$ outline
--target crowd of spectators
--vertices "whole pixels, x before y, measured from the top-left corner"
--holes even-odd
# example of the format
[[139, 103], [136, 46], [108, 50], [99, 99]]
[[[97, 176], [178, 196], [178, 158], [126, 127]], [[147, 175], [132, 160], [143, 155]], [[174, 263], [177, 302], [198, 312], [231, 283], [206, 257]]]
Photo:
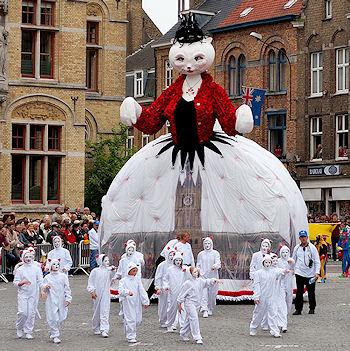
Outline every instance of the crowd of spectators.
[[60, 236], [65, 245], [78, 243], [84, 240], [87, 244], [89, 240], [89, 231], [98, 221], [96, 214], [86, 207], [81, 211], [80, 207], [73, 210], [68, 207], [64, 207], [57, 206], [52, 215], [45, 215], [42, 219], [36, 218], [31, 219], [26, 217], [22, 218], [18, 218], [15, 213], [5, 214], [0, 219], [0, 249], [5, 251], [6, 262], [8, 267], [12, 267], [18, 263], [20, 259], [20, 251], [31, 246], [35, 247], [39, 244], [52, 244], [52, 240], [54, 236]]

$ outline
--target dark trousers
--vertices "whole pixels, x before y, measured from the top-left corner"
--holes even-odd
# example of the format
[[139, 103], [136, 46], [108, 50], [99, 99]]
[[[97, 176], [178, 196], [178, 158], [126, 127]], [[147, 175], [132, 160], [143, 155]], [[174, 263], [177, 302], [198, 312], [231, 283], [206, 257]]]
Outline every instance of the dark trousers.
[[96, 250], [90, 250], [90, 271], [91, 271], [98, 266], [96, 259], [96, 255], [97, 256], [99, 252], [96, 248]]
[[310, 309], [315, 309], [316, 305], [315, 291], [315, 287], [316, 283], [314, 282], [313, 284], [309, 284], [309, 280], [310, 278], [303, 277], [299, 275], [295, 274], [296, 279], [297, 289], [295, 303], [295, 309], [298, 311], [302, 311], [303, 307], [303, 299], [304, 287], [305, 285], [308, 292], [309, 306]]
[[339, 238], [331, 238], [332, 246], [332, 259], [335, 261], [337, 259], [337, 255], [336, 250], [337, 244], [339, 240]]

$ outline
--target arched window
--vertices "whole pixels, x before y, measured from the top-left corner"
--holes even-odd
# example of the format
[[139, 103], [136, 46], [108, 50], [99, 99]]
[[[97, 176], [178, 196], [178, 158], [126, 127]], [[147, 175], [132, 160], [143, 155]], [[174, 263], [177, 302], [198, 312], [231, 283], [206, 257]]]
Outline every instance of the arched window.
[[278, 54], [278, 86], [277, 86], [279, 91], [282, 91], [286, 90], [286, 70], [287, 60], [285, 51], [282, 49], [281, 49]]
[[233, 96], [237, 95], [236, 87], [237, 69], [236, 64], [236, 60], [234, 56], [232, 56], [229, 58], [228, 69], [228, 83], [229, 81], [228, 90], [229, 96]]
[[242, 86], [246, 85], [245, 84], [245, 79], [246, 63], [246, 59], [244, 55], [242, 54], [241, 54], [238, 59], [237, 76], [237, 86], [236, 84], [237, 89], [236, 91], [237, 95], [241, 95], [242, 93]]
[[274, 51], [272, 50], [270, 50], [268, 55], [269, 71], [269, 91], [273, 92], [277, 90], [277, 74], [276, 55]]

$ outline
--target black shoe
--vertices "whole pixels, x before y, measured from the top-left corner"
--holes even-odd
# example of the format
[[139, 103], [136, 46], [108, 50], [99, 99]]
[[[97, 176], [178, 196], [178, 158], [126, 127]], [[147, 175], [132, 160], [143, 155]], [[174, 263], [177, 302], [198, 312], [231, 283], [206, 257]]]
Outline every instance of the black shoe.
[[301, 311], [297, 310], [292, 314], [295, 315], [301, 315], [302, 314]]
[[309, 312], [309, 314], [315, 314], [315, 310], [314, 309], [310, 309]]

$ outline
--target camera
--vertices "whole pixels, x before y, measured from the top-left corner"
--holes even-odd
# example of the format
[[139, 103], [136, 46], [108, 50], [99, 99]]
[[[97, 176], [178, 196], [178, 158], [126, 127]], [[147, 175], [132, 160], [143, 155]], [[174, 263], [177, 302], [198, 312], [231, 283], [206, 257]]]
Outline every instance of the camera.
[[313, 266], [314, 261], [311, 259], [309, 259], [309, 262], [308, 267], [310, 268], [314, 267]]

